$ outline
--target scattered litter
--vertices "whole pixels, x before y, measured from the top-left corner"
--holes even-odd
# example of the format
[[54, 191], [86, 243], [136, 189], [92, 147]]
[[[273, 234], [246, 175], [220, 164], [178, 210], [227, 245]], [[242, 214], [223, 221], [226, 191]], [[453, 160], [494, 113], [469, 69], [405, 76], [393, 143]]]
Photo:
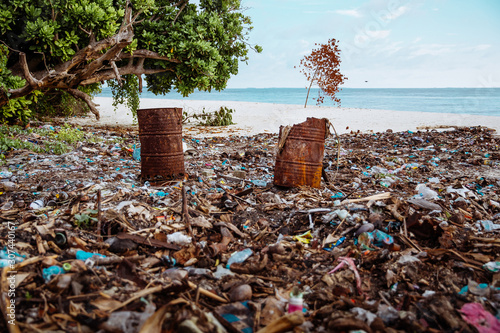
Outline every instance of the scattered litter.
[[[0, 264], [7, 280], [16, 271], [16, 321], [41, 332], [73, 327], [86, 332], [209, 331], [252, 332], [279, 327], [289, 331], [337, 331], [499, 331], [497, 316], [500, 303], [498, 278], [500, 249], [497, 233], [500, 228], [500, 201], [498, 171], [500, 164], [500, 141], [490, 130], [478, 127], [441, 131], [354, 133], [339, 136], [340, 150], [334, 137], [325, 138], [323, 162], [316, 167], [325, 173], [316, 186], [274, 187], [277, 135], [182, 137], [185, 175], [173, 179], [141, 177], [141, 144], [136, 130], [86, 128], [103, 141], [79, 142], [76, 149], [62, 155], [40, 154], [24, 150], [1, 151], [5, 157], [0, 168], [0, 215], [4, 227], [0, 243]], [[34, 139], [27, 129], [18, 131], [21, 139]], [[51, 126], [51, 131], [57, 132], [60, 126]], [[2, 285], [7, 288], [11, 282], [3, 280]]]

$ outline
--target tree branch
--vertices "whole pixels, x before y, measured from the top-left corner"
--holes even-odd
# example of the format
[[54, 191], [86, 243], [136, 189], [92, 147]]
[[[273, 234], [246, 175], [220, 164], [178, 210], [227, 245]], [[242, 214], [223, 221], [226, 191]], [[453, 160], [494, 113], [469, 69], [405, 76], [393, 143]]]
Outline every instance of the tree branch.
[[69, 93], [76, 98], [78, 98], [86, 102], [89, 107], [91, 112], [95, 115], [97, 120], [99, 120], [100, 116], [99, 112], [96, 107], [98, 106], [98, 105], [94, 103], [89, 95], [77, 89], [67, 89], [68, 93]]
[[[175, 23], [177, 19], [183, 10], [186, 6], [188, 2], [189, 1], [184, 1], [181, 7], [176, 15], [176, 16], [172, 22], [171, 26], [173, 26]], [[178, 4], [182, 2], [180, 0], [180, 2]]]
[[26, 58], [26, 54], [24, 52], [20, 52], [22, 53], [19, 53], [19, 61], [24, 77], [29, 85], [30, 86], [35, 90], [41, 87], [42, 83], [38, 80], [33, 77], [30, 72], [28, 66]]
[[[104, 65], [104, 62], [113, 59], [127, 46], [132, 42], [133, 36], [133, 32], [128, 30], [126, 35], [122, 36], [122, 40], [113, 46], [108, 50], [103, 55], [92, 62], [85, 68], [82, 74], [77, 76], [75, 79], [80, 80], [84, 80], [91, 76], [94, 72]], [[76, 85], [79, 82], [75, 82]]]
[[[134, 74], [138, 76], [145, 74], [147, 75], [161, 73], [170, 71], [173, 72], [173, 69], [138, 69], [136, 66], [132, 67], [128, 67], [119, 68], [120, 75]], [[107, 69], [95, 73], [93, 76], [81, 82], [81, 85], [87, 85], [115, 78], [115, 72], [111, 69]]]
[[[120, 31], [115, 35], [97, 42], [91, 43], [87, 46], [76, 53], [72, 59], [59, 65], [55, 67], [55, 72], [67, 72], [83, 63], [89, 62], [103, 57], [102, 52], [111, 46], [116, 45], [123, 42], [128, 39], [132, 40], [133, 36], [133, 33]], [[108, 59], [106, 60], [112, 59], [112, 57]], [[127, 36], [130, 34], [132, 36]], [[125, 44], [122, 48], [126, 46]]]
[[118, 68], [115, 62], [116, 61], [111, 61], [111, 66], [115, 75], [117, 81], [120, 87], [124, 86], [123, 85], [122, 79], [119, 72]]
[[144, 49], [140, 49], [142, 50], [134, 50], [132, 54], [130, 53], [122, 53], [120, 56], [121, 59], [134, 58], [145, 58], [152, 59], [163, 60], [176, 63], [181, 63], [181, 61], [177, 59], [173, 58], [170, 58], [166, 56], [163, 56], [156, 52]]

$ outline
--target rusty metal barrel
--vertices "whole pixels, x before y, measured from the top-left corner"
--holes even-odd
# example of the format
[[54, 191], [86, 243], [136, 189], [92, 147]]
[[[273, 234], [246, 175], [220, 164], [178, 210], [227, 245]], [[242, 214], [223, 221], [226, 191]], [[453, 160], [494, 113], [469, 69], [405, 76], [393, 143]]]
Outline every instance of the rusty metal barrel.
[[307, 185], [315, 188], [319, 188], [321, 184], [323, 155], [324, 155], [324, 145], [328, 130], [329, 123], [328, 119], [308, 118], [305, 122], [291, 126], [281, 126], [280, 128], [278, 149], [275, 166], [274, 181], [275, 185], [287, 187], [293, 187]]
[[139, 127], [139, 137], [141, 144], [141, 179], [178, 179], [184, 177], [185, 172], [182, 139], [182, 108], [152, 108], [150, 109], [141, 109], [137, 110], [137, 114]]

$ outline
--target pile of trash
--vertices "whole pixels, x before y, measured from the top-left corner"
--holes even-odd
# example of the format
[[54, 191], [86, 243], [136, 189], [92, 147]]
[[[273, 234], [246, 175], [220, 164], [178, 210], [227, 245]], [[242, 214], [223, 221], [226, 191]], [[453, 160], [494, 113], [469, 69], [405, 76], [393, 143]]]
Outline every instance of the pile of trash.
[[324, 178], [320, 188], [302, 187], [284, 188], [273, 185], [278, 135], [271, 134], [219, 137], [183, 137], [186, 178], [178, 180], [141, 181], [140, 143], [137, 131], [88, 127], [102, 142], [82, 142], [74, 151], [61, 155], [44, 155], [25, 150], [11, 150], [0, 168], [1, 268], [1, 305], [4, 319], [0, 322], [2, 332], [245, 332], [456, 332], [500, 332], [500, 241], [497, 234], [500, 229], [500, 164], [499, 139], [485, 127], [462, 128], [446, 131], [429, 130], [415, 132], [353, 133], [325, 139]]

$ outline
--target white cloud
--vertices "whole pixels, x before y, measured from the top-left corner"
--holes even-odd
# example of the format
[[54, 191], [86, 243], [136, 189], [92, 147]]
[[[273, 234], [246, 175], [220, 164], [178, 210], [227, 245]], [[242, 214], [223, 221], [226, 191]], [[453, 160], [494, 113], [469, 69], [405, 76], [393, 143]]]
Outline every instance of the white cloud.
[[410, 10], [410, 7], [408, 6], [401, 6], [396, 9], [383, 17], [382, 19], [385, 21], [389, 21], [394, 20], [401, 16]]
[[392, 30], [374, 30], [372, 31], [366, 31], [366, 33], [370, 38], [375, 39], [383, 39], [388, 37], [391, 31]]
[[457, 45], [445, 44], [424, 44], [426, 45], [419, 46], [415, 51], [411, 53], [410, 58], [421, 56], [430, 55], [435, 56], [450, 53], [454, 51], [456, 46]]
[[334, 12], [341, 15], [349, 16], [358, 18], [363, 16], [358, 10], [354, 9], [350, 10], [335, 10]]
[[493, 45], [489, 44], [480, 44], [482, 45], [477, 45], [471, 48], [471, 51], [483, 51], [488, 49]]
[[378, 45], [370, 50], [371, 55], [377, 55], [381, 54], [385, 56], [392, 55], [398, 52], [404, 48], [403, 42], [392, 42], [390, 43], [385, 42], [381, 43], [378, 43], [381, 45]]

